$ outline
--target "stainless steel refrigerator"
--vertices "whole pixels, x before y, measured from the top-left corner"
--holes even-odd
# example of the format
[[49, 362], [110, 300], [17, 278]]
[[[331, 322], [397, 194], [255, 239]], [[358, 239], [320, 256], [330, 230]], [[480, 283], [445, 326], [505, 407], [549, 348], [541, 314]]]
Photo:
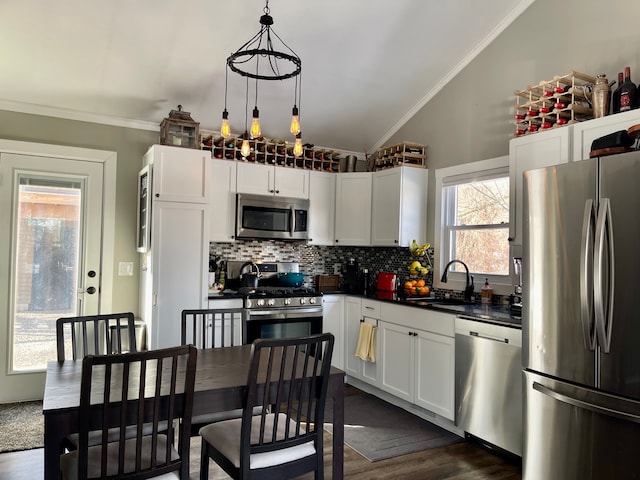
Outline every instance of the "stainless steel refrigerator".
[[523, 315], [524, 421], [523, 476], [524, 480], [587, 480], [640, 479], [640, 152], [632, 152], [524, 172]]

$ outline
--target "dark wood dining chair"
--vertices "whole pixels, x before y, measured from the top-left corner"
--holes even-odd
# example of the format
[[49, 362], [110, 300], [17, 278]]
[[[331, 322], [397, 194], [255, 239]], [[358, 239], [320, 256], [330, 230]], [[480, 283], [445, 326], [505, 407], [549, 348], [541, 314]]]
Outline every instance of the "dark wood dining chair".
[[[213, 348], [220, 348], [241, 345], [243, 340], [243, 327], [246, 314], [244, 308], [226, 308], [222, 309], [184, 309], [181, 314], [181, 345], [192, 344], [200, 349]], [[233, 410], [193, 416], [191, 426], [191, 435], [196, 436], [201, 427], [216, 422], [233, 418], [240, 418], [242, 414], [242, 409]]]
[[[201, 480], [208, 480], [209, 458], [213, 459], [233, 479], [282, 479], [293, 478], [313, 470], [316, 480], [324, 478], [323, 465], [323, 424], [334, 338], [332, 334], [326, 333], [312, 336], [280, 339], [258, 339], [253, 344], [242, 418], [223, 421], [200, 428], [202, 440], [200, 475]], [[271, 410], [263, 408], [261, 415], [254, 416], [253, 409], [257, 406], [272, 406]]]
[[244, 308], [225, 308], [221, 309], [184, 309], [181, 314], [181, 345], [192, 344], [198, 348], [215, 348], [241, 345], [243, 340], [243, 328], [246, 314]]
[[[62, 455], [60, 459], [62, 478], [82, 480], [90, 478], [147, 479], [176, 472], [182, 480], [189, 479], [189, 459], [190, 435], [184, 434], [174, 441], [174, 422], [179, 419], [187, 427], [191, 418], [196, 369], [197, 349], [191, 345], [141, 352], [99, 356], [89, 355], [83, 358], [79, 413], [79, 442], [77, 450]], [[96, 431], [101, 432], [99, 445], [89, 445], [89, 437]], [[116, 441], [108, 441], [115, 428], [119, 433]], [[144, 431], [150, 424], [152, 428], [149, 434]], [[135, 435], [129, 439], [130, 430], [135, 430]]]
[[137, 347], [134, 315], [130, 312], [119, 313], [57, 318], [56, 325], [57, 355], [59, 361], [63, 361], [68, 358], [74, 360], [81, 359], [89, 354], [97, 355], [118, 353], [133, 352], [137, 351]]

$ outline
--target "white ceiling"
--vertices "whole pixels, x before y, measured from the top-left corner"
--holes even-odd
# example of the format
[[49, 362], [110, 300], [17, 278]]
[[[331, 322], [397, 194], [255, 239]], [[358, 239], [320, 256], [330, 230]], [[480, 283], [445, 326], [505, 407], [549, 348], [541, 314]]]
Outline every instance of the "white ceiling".
[[[218, 130], [224, 103], [225, 58], [260, 30], [259, 17], [263, 14], [264, 0], [1, 0], [0, 5], [0, 108], [153, 130], [180, 103], [205, 130]], [[300, 104], [303, 141], [322, 146], [362, 152], [380, 146], [466, 64], [535, 0], [271, 0], [269, 4], [274, 30], [302, 59], [302, 98]], [[260, 82], [258, 99], [263, 135], [292, 140], [288, 128], [294, 95], [294, 80]], [[244, 132], [246, 78], [229, 72], [228, 107], [233, 133]], [[254, 100], [249, 95], [249, 121]]]

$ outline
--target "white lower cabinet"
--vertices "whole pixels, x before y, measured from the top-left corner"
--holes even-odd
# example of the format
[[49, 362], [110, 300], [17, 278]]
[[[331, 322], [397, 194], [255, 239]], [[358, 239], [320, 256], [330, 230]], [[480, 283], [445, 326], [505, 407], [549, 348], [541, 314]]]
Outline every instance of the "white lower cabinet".
[[380, 351], [378, 338], [376, 341], [376, 362], [365, 361], [355, 356], [356, 349], [360, 330], [360, 323], [367, 322], [378, 326], [379, 308], [380, 302], [364, 298], [358, 297], [347, 296], [346, 302], [345, 335], [345, 372], [349, 375], [377, 387], [379, 383], [379, 361]]
[[440, 312], [391, 304], [382, 302], [379, 326], [379, 358], [378, 367], [380, 371], [379, 388], [398, 397], [453, 421], [455, 416], [454, 377], [455, 348], [454, 343], [454, 326], [455, 316]]
[[344, 369], [344, 304], [344, 295], [323, 295], [323, 332], [331, 333], [335, 336], [333, 353], [331, 365], [340, 369]]

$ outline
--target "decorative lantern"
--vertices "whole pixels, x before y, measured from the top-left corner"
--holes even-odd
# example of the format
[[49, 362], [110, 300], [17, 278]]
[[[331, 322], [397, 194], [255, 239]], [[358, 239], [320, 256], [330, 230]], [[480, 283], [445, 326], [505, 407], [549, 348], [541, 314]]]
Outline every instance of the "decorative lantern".
[[178, 105], [178, 110], [172, 110], [167, 118], [164, 118], [161, 124], [160, 140], [161, 144], [175, 146], [190, 148], [199, 148], [199, 122], [195, 122], [191, 117], [190, 112], [186, 112], [182, 111], [182, 105]]

